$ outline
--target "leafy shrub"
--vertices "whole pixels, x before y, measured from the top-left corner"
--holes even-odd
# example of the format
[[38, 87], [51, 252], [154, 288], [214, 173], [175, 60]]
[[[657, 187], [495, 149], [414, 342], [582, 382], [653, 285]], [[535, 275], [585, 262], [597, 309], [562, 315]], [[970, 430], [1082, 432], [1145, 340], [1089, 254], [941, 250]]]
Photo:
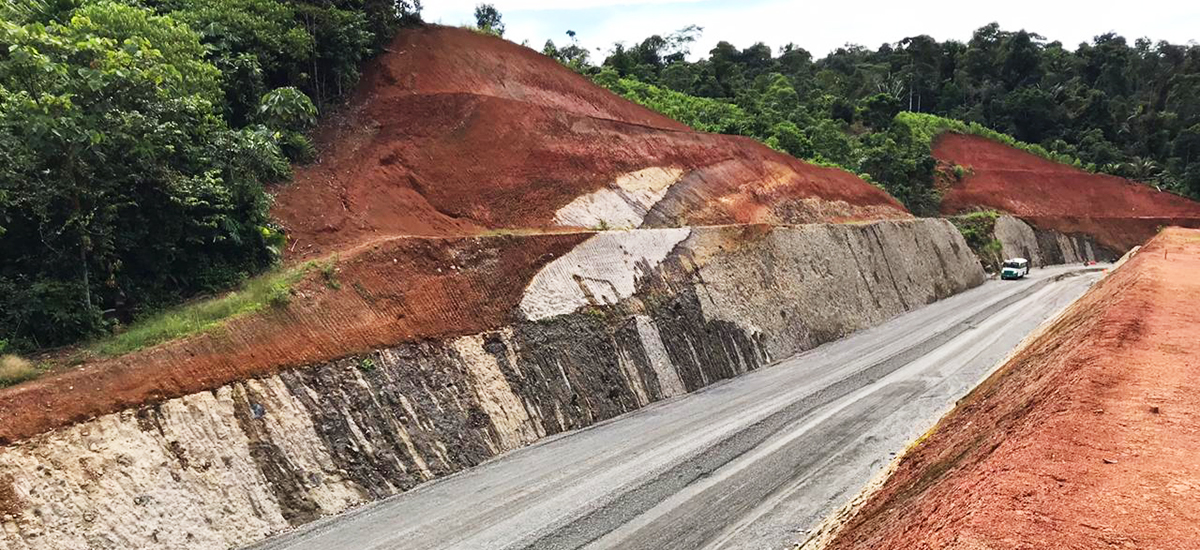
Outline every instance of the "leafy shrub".
[[257, 109], [257, 116], [260, 122], [272, 130], [283, 131], [305, 132], [310, 129], [316, 124], [317, 110], [308, 96], [294, 87], [282, 87], [273, 90], [264, 95], [260, 100]]
[[336, 255], [328, 261], [322, 264], [320, 268], [321, 274], [326, 287], [335, 290], [341, 290], [341, 284], [337, 276], [337, 257]]
[[612, 73], [602, 74], [596, 81], [625, 98], [651, 109], [700, 131], [706, 132], [744, 135], [745, 130], [751, 126], [750, 118], [743, 109], [736, 105], [717, 100], [692, 96], [671, 90], [647, 84], [632, 78], [620, 78], [615, 81], [610, 80]]

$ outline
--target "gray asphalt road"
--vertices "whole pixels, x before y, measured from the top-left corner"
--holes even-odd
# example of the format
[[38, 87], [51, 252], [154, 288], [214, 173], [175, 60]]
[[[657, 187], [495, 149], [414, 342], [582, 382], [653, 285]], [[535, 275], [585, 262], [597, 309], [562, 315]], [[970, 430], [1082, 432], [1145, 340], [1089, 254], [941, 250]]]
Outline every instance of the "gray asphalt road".
[[772, 367], [499, 457], [481, 466], [350, 513], [323, 520], [255, 546], [256, 550], [411, 549], [602, 549], [787, 548], [848, 499], [911, 440], [929, 428], [953, 403], [986, 377], [1027, 334], [1083, 293], [1100, 275], [1068, 267], [1037, 270], [1023, 281], [996, 281], [791, 358]]

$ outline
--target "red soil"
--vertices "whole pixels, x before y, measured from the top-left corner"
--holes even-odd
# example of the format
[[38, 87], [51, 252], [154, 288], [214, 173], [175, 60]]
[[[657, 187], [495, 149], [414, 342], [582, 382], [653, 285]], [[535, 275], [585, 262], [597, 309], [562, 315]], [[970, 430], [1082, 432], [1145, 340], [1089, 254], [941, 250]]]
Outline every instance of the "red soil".
[[953, 214], [982, 207], [1000, 210], [1031, 221], [1040, 227], [1068, 233], [1083, 233], [1093, 236], [1101, 244], [1122, 252], [1151, 238], [1160, 227], [1173, 225], [1200, 227], [1200, 203], [1113, 176], [1089, 173], [1064, 164], [1057, 163], [979, 136], [945, 133], [936, 142], [932, 153], [938, 160], [970, 168], [973, 172], [946, 194], [942, 203], [942, 213]]
[[291, 367], [315, 364], [407, 341], [473, 334], [515, 322], [515, 310], [527, 283], [542, 266], [565, 253], [590, 235], [585, 233], [518, 237], [402, 238], [380, 241], [346, 254], [337, 264], [338, 289], [330, 288], [316, 272], [299, 285], [287, 306], [237, 318], [214, 331], [113, 359], [103, 360], [0, 391], [0, 445], [95, 416], [219, 387], [234, 381], [265, 375]]
[[[604, 90], [548, 58], [519, 45], [466, 30], [433, 26], [401, 33], [388, 51], [365, 68], [363, 81], [337, 121], [326, 126], [317, 142], [323, 154], [318, 164], [298, 169], [295, 181], [279, 189], [273, 214], [285, 225], [296, 245], [293, 256], [311, 256], [384, 236], [470, 234], [493, 228], [533, 228], [550, 226], [556, 211], [576, 198], [604, 187], [621, 174], [655, 166], [683, 168], [696, 190], [678, 190], [665, 217], [674, 223], [809, 222], [907, 217], [895, 199], [851, 174], [810, 165], [773, 151], [749, 139], [699, 133]], [[772, 206], [776, 198], [795, 203], [810, 198], [808, 209]]]
[[[215, 331], [113, 359], [94, 360], [81, 367], [0, 391], [0, 444], [99, 415], [222, 386], [233, 381], [317, 363], [403, 342], [471, 334], [509, 324], [525, 286], [540, 267], [584, 240], [588, 233], [544, 232], [558, 209], [581, 195], [603, 188], [621, 174], [653, 166], [682, 168], [687, 174], [657, 210], [659, 224], [826, 221], [908, 217], [893, 198], [848, 173], [813, 166], [777, 153], [749, 139], [697, 133], [676, 122], [620, 98], [528, 48], [461, 29], [427, 27], [402, 33], [383, 56], [370, 63], [346, 110], [324, 125], [318, 138], [321, 162], [298, 169], [295, 181], [279, 188], [273, 213], [289, 231], [291, 259], [341, 252], [340, 290], [327, 288], [313, 275], [287, 307], [237, 318]], [[546, 234], [522, 237], [461, 237], [497, 228], [536, 228]], [[435, 238], [398, 238], [409, 234]]]
[[1200, 429], [1200, 394], [1194, 390], [1200, 373], [1200, 253], [1200, 231], [1179, 229], [1165, 230], [1130, 261], [1089, 292], [939, 423], [934, 433], [906, 454], [896, 472], [834, 539], [833, 548], [959, 549], [1114, 548], [1194, 549], [1200, 539]]

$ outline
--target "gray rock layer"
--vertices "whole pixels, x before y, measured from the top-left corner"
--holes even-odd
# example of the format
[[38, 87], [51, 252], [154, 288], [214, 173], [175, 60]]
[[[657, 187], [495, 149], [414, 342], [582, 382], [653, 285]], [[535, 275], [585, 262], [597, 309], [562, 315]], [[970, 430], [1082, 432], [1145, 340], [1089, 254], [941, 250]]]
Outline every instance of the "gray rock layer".
[[1092, 239], [1084, 235], [1068, 235], [1055, 231], [1036, 228], [1022, 220], [1008, 215], [998, 217], [994, 227], [994, 235], [1002, 246], [1002, 253], [1005, 258], [1022, 257], [1030, 260], [1033, 266], [1043, 266], [1091, 261], [1115, 261], [1120, 255], [1098, 244]]
[[[83, 422], [0, 450], [0, 549], [221, 549], [246, 545], [293, 526], [391, 495], [557, 433], [580, 428], [751, 370], [981, 283], [985, 276], [956, 229], [943, 219], [868, 224], [786, 227], [745, 226], [694, 229], [657, 262], [623, 260], [610, 266], [552, 265], [545, 269], [582, 270], [616, 279], [634, 272], [634, 292], [608, 292], [598, 300], [587, 288], [604, 288], [603, 280], [579, 285], [591, 304], [567, 313], [451, 340], [401, 344], [366, 355], [293, 370]], [[604, 250], [646, 249], [645, 232], [608, 232]], [[627, 249], [610, 246], [613, 240], [636, 243]], [[596, 253], [591, 261], [610, 262], [611, 257]]]

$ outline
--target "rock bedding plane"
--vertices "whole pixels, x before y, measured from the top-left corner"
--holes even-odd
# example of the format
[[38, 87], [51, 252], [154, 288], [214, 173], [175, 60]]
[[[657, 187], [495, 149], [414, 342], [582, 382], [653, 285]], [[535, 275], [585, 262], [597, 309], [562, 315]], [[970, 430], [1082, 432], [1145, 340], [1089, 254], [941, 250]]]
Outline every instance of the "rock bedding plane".
[[[157, 379], [184, 380], [205, 373], [213, 385], [142, 407], [124, 408], [117, 401], [95, 418], [44, 430], [12, 431], [31, 417], [19, 415], [3, 427], [9, 437], [28, 436], [0, 450], [0, 549], [163, 548], [223, 549], [249, 544], [285, 529], [397, 493], [554, 434], [583, 427], [733, 377], [980, 284], [984, 273], [956, 229], [945, 220], [909, 220], [856, 224], [779, 227], [762, 225], [602, 232], [597, 234], [447, 239], [402, 239], [346, 259], [338, 275], [343, 288], [305, 287], [312, 296], [273, 314], [230, 326], [241, 337], [199, 339], [158, 350]], [[350, 339], [363, 351], [289, 368], [246, 371], [254, 357], [287, 355], [299, 339], [322, 343], [317, 349], [344, 349]], [[410, 291], [400, 294], [384, 281], [399, 275]], [[512, 262], [507, 278], [487, 285], [504, 262]], [[0, 406], [19, 412], [11, 393], [0, 394]], [[403, 335], [424, 326], [427, 336], [414, 339]], [[646, 242], [672, 242], [666, 253]]]

